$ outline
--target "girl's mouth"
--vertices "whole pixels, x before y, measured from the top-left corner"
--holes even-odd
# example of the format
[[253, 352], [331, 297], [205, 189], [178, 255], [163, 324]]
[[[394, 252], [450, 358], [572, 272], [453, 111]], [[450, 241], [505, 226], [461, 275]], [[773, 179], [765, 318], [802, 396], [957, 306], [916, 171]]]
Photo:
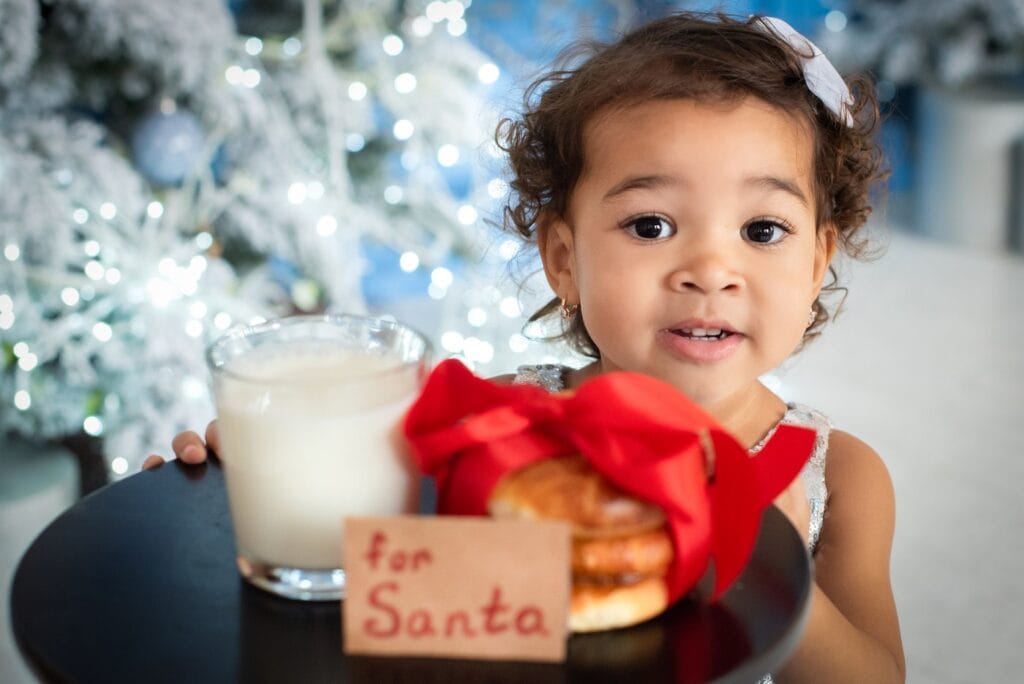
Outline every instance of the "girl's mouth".
[[730, 357], [739, 347], [744, 339], [744, 334], [721, 327], [698, 327], [680, 326], [680, 327], [662, 330], [659, 336], [662, 344], [675, 356], [683, 360], [700, 364], [708, 364], [722, 361]]
[[722, 340], [734, 334], [732, 331], [716, 328], [703, 328], [696, 327], [690, 328], [673, 329], [669, 332], [685, 338], [700, 341], [717, 341]]

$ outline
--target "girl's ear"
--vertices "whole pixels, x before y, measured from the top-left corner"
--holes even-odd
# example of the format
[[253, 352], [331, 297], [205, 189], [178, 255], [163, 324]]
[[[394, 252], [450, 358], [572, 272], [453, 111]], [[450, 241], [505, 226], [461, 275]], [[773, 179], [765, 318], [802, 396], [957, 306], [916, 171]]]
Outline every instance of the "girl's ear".
[[574, 237], [571, 229], [564, 219], [549, 212], [544, 212], [538, 217], [536, 234], [539, 253], [548, 283], [557, 296], [568, 304], [579, 304], [579, 298], [574, 269]]
[[820, 227], [817, 232], [814, 263], [814, 284], [815, 298], [820, 293], [825, 275], [834, 256], [837, 248], [837, 229], [831, 222]]

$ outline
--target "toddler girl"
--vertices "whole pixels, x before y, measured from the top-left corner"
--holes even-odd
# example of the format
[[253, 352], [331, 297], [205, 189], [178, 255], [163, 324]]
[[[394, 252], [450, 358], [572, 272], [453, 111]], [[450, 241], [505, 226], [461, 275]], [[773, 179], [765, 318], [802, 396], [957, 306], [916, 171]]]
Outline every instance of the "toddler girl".
[[[505, 211], [507, 225], [536, 246], [555, 298], [532, 317], [561, 316], [565, 340], [594, 361], [579, 369], [544, 366], [525, 367], [505, 381], [538, 383], [555, 392], [612, 370], [643, 372], [670, 383], [698, 403], [751, 450], [751, 457], [779, 422], [802, 423], [818, 430], [818, 445], [807, 469], [776, 502], [804, 535], [814, 556], [815, 576], [809, 619], [800, 647], [776, 680], [799, 682], [887, 682], [904, 680], [904, 656], [888, 570], [894, 523], [893, 487], [879, 455], [856, 437], [833, 429], [819, 412], [782, 402], [758, 380], [818, 333], [829, 316], [820, 294], [836, 281], [830, 263], [837, 249], [855, 256], [861, 246], [860, 233], [870, 211], [868, 190], [881, 176], [881, 159], [872, 137], [879, 120], [870, 83], [857, 80], [850, 91], [823, 54], [781, 20], [759, 17], [747, 20], [680, 14], [653, 22], [594, 52], [576, 66], [555, 71], [529, 88], [523, 117], [503, 121], [498, 136], [511, 161], [513, 197]], [[193, 463], [206, 457], [204, 444], [195, 433], [182, 433], [172, 444], [179, 458]], [[216, 448], [216, 426], [211, 423], [206, 440]]]

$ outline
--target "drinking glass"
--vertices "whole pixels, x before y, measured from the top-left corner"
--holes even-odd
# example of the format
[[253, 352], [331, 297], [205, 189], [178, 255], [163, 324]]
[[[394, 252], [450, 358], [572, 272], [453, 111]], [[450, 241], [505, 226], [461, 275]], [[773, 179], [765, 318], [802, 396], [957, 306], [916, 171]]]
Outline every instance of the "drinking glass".
[[430, 345], [423, 336], [398, 322], [350, 315], [291, 316], [229, 331], [207, 349], [207, 360], [213, 379], [223, 466], [236, 542], [238, 567], [243, 577], [254, 585], [284, 597], [303, 600], [336, 600], [344, 597], [345, 575], [341, 562], [343, 548], [342, 521], [347, 515], [382, 516], [416, 512], [419, 482], [400, 434], [400, 420], [419, 392], [428, 370]]

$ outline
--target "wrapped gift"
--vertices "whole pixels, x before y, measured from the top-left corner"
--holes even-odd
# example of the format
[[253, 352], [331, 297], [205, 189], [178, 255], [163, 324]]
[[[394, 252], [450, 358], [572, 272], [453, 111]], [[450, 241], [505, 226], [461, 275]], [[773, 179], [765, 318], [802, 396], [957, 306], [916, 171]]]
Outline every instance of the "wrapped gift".
[[[504, 385], [478, 378], [457, 360], [442, 362], [429, 377], [423, 391], [405, 418], [404, 430], [420, 470], [437, 480], [439, 514], [486, 515], [499, 485], [541, 461], [566, 458], [563, 470], [580, 471], [573, 463], [584, 462], [609, 489], [661, 510], [672, 551], [664, 577], [668, 606], [692, 589], [714, 561], [713, 599], [719, 597], [741, 573], [753, 550], [762, 512], [797, 475], [812, 452], [815, 435], [813, 430], [781, 423], [755, 458], [707, 413], [671, 385], [639, 373], [614, 372], [590, 379], [573, 392], [553, 394], [533, 385]], [[713, 463], [713, 477], [709, 477], [707, 464]]]

